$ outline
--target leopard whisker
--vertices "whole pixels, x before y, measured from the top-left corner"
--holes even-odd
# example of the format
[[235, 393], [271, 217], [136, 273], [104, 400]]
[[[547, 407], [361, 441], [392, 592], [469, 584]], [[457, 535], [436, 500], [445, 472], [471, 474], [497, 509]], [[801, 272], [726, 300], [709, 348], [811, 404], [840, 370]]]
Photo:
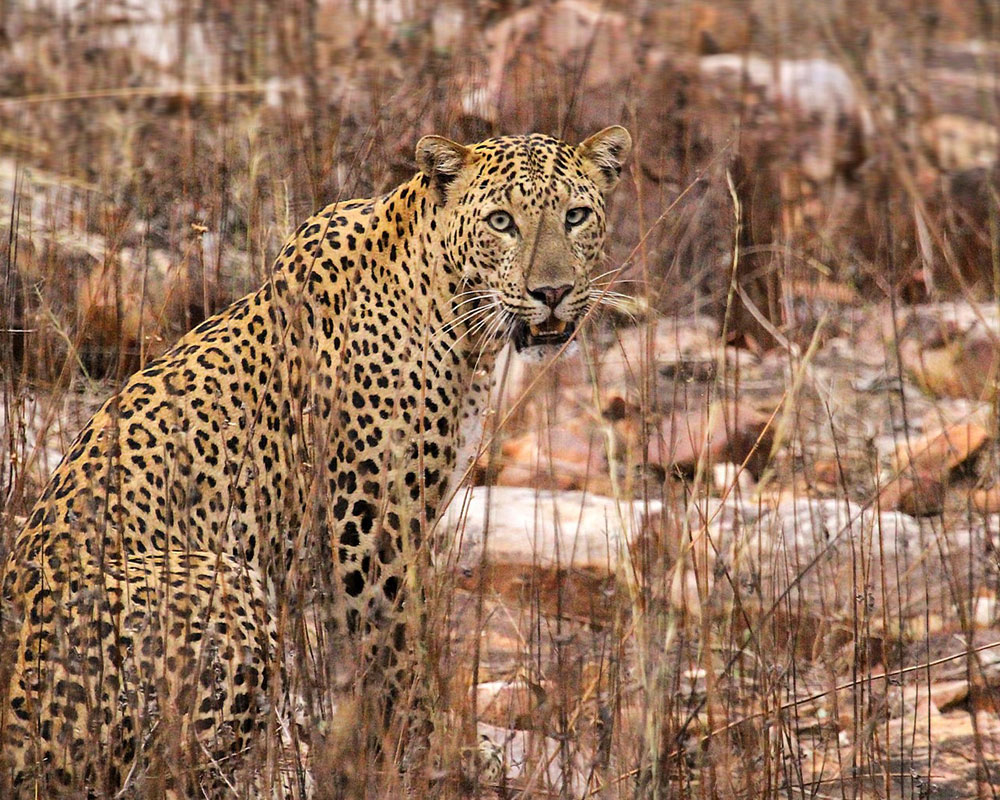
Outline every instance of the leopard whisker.
[[[445, 325], [438, 332], [433, 335], [431, 342], [435, 344], [443, 339], [448, 334], [456, 332], [457, 325]], [[465, 321], [468, 326], [465, 332], [457, 339], [455, 344], [467, 335], [471, 327], [479, 324], [482, 320], [475, 317], [471, 317]], [[483, 319], [488, 319], [489, 313], [491, 313], [489, 309], [485, 309], [479, 313], [485, 315]]]
[[486, 289], [479, 288], [462, 292], [456, 294], [450, 298], [454, 301], [464, 297], [474, 296], [481, 296], [485, 297], [490, 296], [495, 296], [497, 293], [495, 289]]
[[647, 281], [640, 279], [634, 279], [622, 278], [620, 279], [614, 279], [604, 282], [599, 282], [591, 281], [591, 285], [597, 288], [603, 288], [623, 284], [643, 284]]
[[490, 311], [496, 307], [497, 303], [495, 300], [494, 302], [483, 306], [478, 306], [464, 312], [448, 322], [447, 325], [455, 325], [460, 323], [481, 313], [484, 313]]
[[497, 315], [492, 325], [487, 330], [483, 337], [483, 342], [485, 343], [491, 340], [495, 337], [505, 318], [508, 312], [505, 310], [501, 310]]
[[466, 331], [458, 339], [457, 338], [445, 352], [446, 355], [451, 352], [462, 340], [478, 331], [485, 325], [489, 323], [493, 315], [497, 313], [496, 307], [487, 308], [489, 312], [483, 319], [477, 320], [472, 324], [470, 324]]
[[621, 266], [613, 268], [590, 278], [590, 281], [593, 283], [608, 275], [616, 274], [620, 273], [626, 269], [628, 265], [621, 265]]
[[487, 306], [477, 307], [471, 310], [467, 311], [443, 325], [438, 335], [442, 335], [452, 330], [459, 325], [463, 323], [470, 324], [478, 315], [487, 314], [493, 311], [498, 303], [495, 302]]
[[633, 323], [638, 324], [638, 320], [626, 302], [618, 298], [610, 297], [599, 297], [591, 297], [597, 306], [602, 306], [628, 317]]
[[[472, 303], [478, 301], [496, 300], [496, 296], [495, 293], [491, 292], [470, 297], [452, 306], [453, 309], [457, 311], [457, 309], [469, 303]], [[453, 303], [456, 298], [453, 298]]]
[[481, 338], [479, 352], [474, 367], [473, 372], [477, 371], [481, 360], [486, 350], [487, 345], [494, 340], [504, 327], [509, 327], [510, 321], [514, 318], [514, 314], [508, 310], [504, 309], [497, 315], [495, 323], [490, 329], [488, 333]]
[[497, 315], [501, 312], [495, 307], [488, 316], [483, 319], [476, 322], [474, 326], [471, 326], [470, 333], [480, 332], [489, 327]]
[[622, 293], [608, 290], [592, 290], [588, 295], [592, 298], [609, 298], [632, 302], [635, 300], [632, 296]]

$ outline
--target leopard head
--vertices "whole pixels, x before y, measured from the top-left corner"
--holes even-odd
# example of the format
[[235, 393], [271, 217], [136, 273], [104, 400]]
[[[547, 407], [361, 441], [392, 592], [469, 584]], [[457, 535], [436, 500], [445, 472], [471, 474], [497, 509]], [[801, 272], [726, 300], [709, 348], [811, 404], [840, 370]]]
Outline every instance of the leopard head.
[[444, 259], [463, 277], [463, 290], [452, 299], [455, 316], [473, 342], [512, 340], [517, 351], [541, 356], [558, 348], [570, 338], [592, 303], [590, 276], [603, 259], [606, 230], [606, 199], [616, 185], [632, 142], [627, 130], [612, 125], [575, 146], [544, 135], [500, 137], [466, 147], [439, 136], [426, 136], [417, 144], [417, 161], [428, 182], [444, 240]]

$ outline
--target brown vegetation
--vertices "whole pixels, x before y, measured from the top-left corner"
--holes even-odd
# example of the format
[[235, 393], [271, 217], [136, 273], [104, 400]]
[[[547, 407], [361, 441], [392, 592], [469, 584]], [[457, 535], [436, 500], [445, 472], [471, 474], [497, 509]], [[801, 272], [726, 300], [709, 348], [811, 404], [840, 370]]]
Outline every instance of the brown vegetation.
[[[412, 173], [415, 140], [431, 132], [462, 139], [535, 129], [574, 140], [612, 122], [630, 127], [637, 149], [612, 213], [611, 289], [636, 297], [619, 316], [597, 319], [581, 342], [581, 355], [534, 372], [512, 367], [477, 473], [476, 501], [513, 514], [504, 526], [455, 521], [426, 592], [434, 640], [423, 655], [440, 698], [437, 755], [453, 764], [473, 740], [477, 715], [506, 746], [508, 785], [471, 789], [441, 778], [441, 796], [757, 798], [815, 797], [986, 798], [1000, 793], [1000, 598], [997, 376], [1000, 219], [998, 198], [1000, 15], [992, 4], [956, 0], [591, 2], [399, 2], [177, 3], [0, 5], [0, 532], [0, 559], [55, 463], [98, 401], [192, 326], [260, 282], [284, 236], [312, 210], [333, 199], [377, 194]], [[314, 681], [292, 727], [297, 761], [311, 767], [316, 796], [398, 796], [399, 774], [369, 779], [358, 751], [363, 725], [304, 645], [289, 654]], [[269, 796], [297, 796], [288, 775]]]

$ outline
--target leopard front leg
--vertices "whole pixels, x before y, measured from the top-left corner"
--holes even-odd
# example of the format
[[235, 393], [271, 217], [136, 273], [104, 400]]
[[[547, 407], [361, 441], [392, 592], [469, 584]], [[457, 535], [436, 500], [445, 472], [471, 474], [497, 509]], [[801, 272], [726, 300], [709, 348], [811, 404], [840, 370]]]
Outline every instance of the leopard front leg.
[[[419, 502], [437, 469], [420, 470], [418, 460], [397, 461], [395, 469], [376, 472], [366, 465], [338, 481], [344, 488], [329, 506], [328, 527], [321, 537], [337, 548], [331, 554], [335, 567], [317, 581], [323, 588], [320, 612], [325, 619], [326, 647], [330, 662], [342, 664], [352, 675], [345, 703], [342, 699], [327, 737], [327, 764], [342, 765], [322, 778], [345, 784], [358, 767], [349, 754], [367, 750], [377, 774], [369, 774], [368, 780], [384, 779], [388, 772], [404, 773], [406, 783], [420, 780], [429, 746], [432, 719], [439, 711], [439, 699], [433, 687], [433, 663], [440, 657], [439, 631], [431, 618], [439, 613], [436, 607], [428, 610], [428, 598], [436, 599], [431, 544], [426, 532], [432, 530], [439, 505]], [[446, 483], [439, 479], [432, 487], [436, 495], [445, 489]], [[343, 496], [353, 486], [369, 493]], [[386, 771], [387, 761], [396, 767]], [[339, 675], [331, 683], [344, 681]]]

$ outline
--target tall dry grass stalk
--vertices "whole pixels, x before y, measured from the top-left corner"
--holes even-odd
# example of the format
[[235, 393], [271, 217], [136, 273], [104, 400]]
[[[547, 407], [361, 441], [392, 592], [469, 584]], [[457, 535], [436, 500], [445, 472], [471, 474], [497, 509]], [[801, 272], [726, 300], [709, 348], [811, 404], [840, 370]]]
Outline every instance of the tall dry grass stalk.
[[[413, 576], [425, 601], [410, 623], [424, 633], [414, 667], [433, 690], [429, 710], [438, 731], [428, 762], [460, 763], [485, 712], [473, 687], [494, 679], [522, 682], [531, 712], [511, 711], [502, 724], [544, 736], [516, 785], [467, 787], [442, 772], [436, 796], [733, 798], [995, 797], [1000, 786], [996, 731], [979, 709], [996, 709], [995, 642], [977, 621], [977, 599], [997, 590], [995, 519], [968, 510], [922, 523], [907, 559], [890, 557], [895, 545], [878, 512], [886, 472], [877, 447], [883, 413], [900, 446], [917, 439], [917, 418], [901, 352], [909, 302], [953, 298], [985, 323], [982, 299], [1000, 297], [995, 167], [947, 171], [929, 160], [920, 126], [950, 99], [936, 94], [941, 52], [973, 36], [985, 43], [968, 68], [945, 77], [966, 88], [980, 121], [996, 127], [997, 14], [988, 3], [812, 2], [562, 3], [587, 22], [578, 41], [566, 23], [543, 35], [530, 26], [518, 4], [331, 2], [156, 5], [144, 17], [110, 2], [54, 11], [44, 3], [0, 8], [0, 177], [3, 262], [0, 286], [0, 562], [59, 456], [100, 401], [187, 329], [261, 282], [285, 234], [327, 201], [381, 193], [413, 172], [412, 145], [423, 132], [464, 139], [534, 128], [573, 139], [616, 121], [630, 127], [638, 151], [613, 213], [607, 290], [635, 293], [644, 300], [626, 314], [595, 316], [584, 340], [586, 385], [573, 388], [585, 412], [601, 420], [609, 402], [607, 354], [622, 349], [637, 427], [649, 429], [698, 382], [667, 377], [663, 363], [691, 361], [691, 352], [665, 353], [655, 320], [684, 329], [698, 313], [715, 317], [725, 343], [762, 356], [773, 392], [746, 380], [742, 358], [718, 347], [701, 402], [728, 415], [761, 399], [771, 402], [757, 446], [767, 464], [751, 489], [739, 477], [752, 455], [720, 487], [705, 459], [683, 478], [657, 471], [646, 448], [608, 448], [610, 490], [618, 500], [663, 504], [608, 583], [588, 583], [569, 566], [535, 582], [504, 585], [503, 565], [481, 563], [472, 584], [448, 568]], [[282, 646], [298, 700], [283, 729], [272, 723], [232, 796], [396, 797], [406, 781], [395, 769], [370, 770], [373, 721], [360, 713], [351, 672], [358, 644], [327, 642], [308, 609], [330, 589], [317, 580], [316, 598], [276, 598]], [[716, 47], [763, 58], [778, 75], [782, 60], [822, 58], [848, 76], [853, 109], [826, 129], [741, 80], [724, 85], [699, 70], [697, 56]], [[494, 472], [505, 440], [530, 429], [549, 437], [566, 422], [567, 367], [552, 365], [508, 385], [484, 446], [485, 473]], [[886, 339], [867, 342], [891, 379], [870, 407], [852, 407], [820, 353], [831, 340], [854, 341], [865, 315], [887, 317]], [[964, 775], [935, 774], [937, 718], [924, 699], [944, 676], [966, 681], [973, 728]], [[776, 501], [847, 500], [848, 514], [827, 525], [818, 504], [793, 526], [765, 512]], [[807, 522], [827, 538], [808, 553], [798, 537]], [[820, 133], [833, 144], [825, 169], [812, 169]], [[725, 529], [722, 498], [740, 501], [743, 516]], [[156, 764], [135, 788], [150, 798], [159, 792]], [[816, 464], [833, 469], [832, 486], [819, 498]], [[541, 456], [537, 472], [555, 478], [562, 466]], [[382, 751], [397, 756], [404, 732], [394, 731]], [[995, 391], [988, 426], [998, 433]], [[0, 652], [0, 688], [11, 666]], [[982, 473], [996, 474], [994, 447]]]

